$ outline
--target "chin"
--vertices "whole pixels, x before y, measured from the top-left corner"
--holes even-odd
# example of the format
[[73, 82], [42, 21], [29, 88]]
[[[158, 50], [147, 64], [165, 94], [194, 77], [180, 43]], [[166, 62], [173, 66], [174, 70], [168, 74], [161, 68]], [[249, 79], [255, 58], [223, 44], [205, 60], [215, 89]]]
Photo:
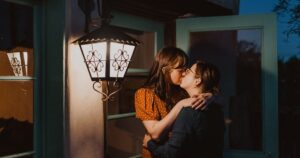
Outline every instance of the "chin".
[[184, 89], [183, 85], [181, 83], [179, 86]]
[[173, 82], [174, 85], [180, 86], [181, 82], [179, 81], [177, 82]]

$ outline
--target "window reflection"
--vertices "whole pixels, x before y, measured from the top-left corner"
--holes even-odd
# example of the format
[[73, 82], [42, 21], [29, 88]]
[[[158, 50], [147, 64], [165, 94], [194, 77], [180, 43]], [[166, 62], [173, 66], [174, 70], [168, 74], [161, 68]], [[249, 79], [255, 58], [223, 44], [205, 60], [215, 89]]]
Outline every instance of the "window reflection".
[[1, 21], [6, 21], [0, 25], [0, 76], [32, 76], [33, 72], [33, 9], [30, 7], [7, 2], [0, 1], [0, 17]]
[[116, 96], [115, 95], [111, 101], [110, 99], [108, 110], [108, 114], [110, 115], [119, 114], [130, 113], [135, 112], [134, 103], [134, 97], [135, 91], [143, 85], [146, 80], [146, 76], [147, 77], [145, 74], [141, 75], [140, 73], [140, 76], [127, 76], [124, 78], [123, 85], [122, 89], [118, 93]]
[[262, 34], [260, 29], [251, 29], [247, 30], [236, 30], [218, 31], [192, 32], [190, 35], [190, 41], [191, 45], [189, 53], [192, 62], [201, 59], [206, 60], [216, 65], [219, 69], [221, 73], [221, 93], [218, 101], [224, 106], [226, 128], [225, 139], [225, 148], [230, 149], [253, 150], [262, 150], [262, 106], [261, 63], [261, 40]]
[[[2, 63], [1, 66], [2, 67], [3, 67], [1, 76], [2, 75], [15, 76], [32, 76], [33, 74], [33, 50], [32, 48], [18, 47], [15, 48], [7, 52], [0, 55], [1, 58], [5, 58], [4, 55], [5, 53], [7, 56], [8, 63], [7, 61]], [[9, 65], [6, 64], [10, 63], [9, 64]], [[4, 60], [6, 59], [1, 59]]]
[[109, 131], [107, 134], [108, 148], [108, 153], [109, 157], [115, 158], [132, 157], [140, 154], [141, 148], [143, 146], [141, 146], [143, 139], [145, 131], [143, 126], [141, 122], [134, 117], [129, 117], [120, 119], [113, 120], [109, 120], [108, 124], [107, 124]]
[[33, 81], [0, 81], [0, 142], [0, 156], [8, 155], [23, 152], [32, 151], [33, 147], [33, 88], [32, 90], [33, 85]]
[[[155, 50], [155, 32], [147, 32], [126, 28], [119, 28], [127, 34], [141, 42], [136, 48], [129, 65], [129, 69], [125, 75], [122, 85], [122, 89], [115, 95], [113, 97], [109, 102], [108, 110], [108, 114], [111, 115], [129, 113], [135, 112], [134, 105], [134, 95], [135, 91], [143, 85], [146, 80], [147, 76], [147, 71], [151, 66], [154, 58]], [[114, 82], [110, 82], [111, 86]], [[114, 92], [114, 89], [110, 90]]]
[[[33, 52], [33, 8], [31, 7], [21, 5], [3, 1], [0, 1], [0, 19], [2, 22], [0, 26], [0, 157], [10, 155], [33, 151], [33, 92], [34, 80], [24, 78], [24, 76], [33, 77], [33, 61], [34, 56]], [[23, 80], [14, 80], [17, 79], [21, 78]], [[32, 156], [24, 156], [27, 157], [34, 157]]]

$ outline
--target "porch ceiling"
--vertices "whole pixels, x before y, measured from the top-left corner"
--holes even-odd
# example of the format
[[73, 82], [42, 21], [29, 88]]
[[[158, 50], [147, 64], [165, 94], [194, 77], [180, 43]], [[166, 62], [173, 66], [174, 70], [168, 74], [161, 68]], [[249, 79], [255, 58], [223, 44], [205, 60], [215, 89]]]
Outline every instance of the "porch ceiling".
[[175, 19], [188, 13], [190, 13], [196, 16], [210, 16], [227, 15], [231, 15], [233, 14], [232, 10], [225, 8], [205, 0], [109, 0], [110, 5], [112, 9], [132, 14], [137, 15], [156, 20], [164, 22], [170, 21]]

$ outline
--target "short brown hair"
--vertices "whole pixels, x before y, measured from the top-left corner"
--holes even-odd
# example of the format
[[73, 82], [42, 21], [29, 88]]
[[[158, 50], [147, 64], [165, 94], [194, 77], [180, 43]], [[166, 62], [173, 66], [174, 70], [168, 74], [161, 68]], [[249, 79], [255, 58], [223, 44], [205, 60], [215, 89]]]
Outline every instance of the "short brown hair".
[[212, 64], [204, 61], [198, 61], [194, 64], [196, 64], [196, 77], [200, 77], [202, 82], [203, 92], [209, 92], [215, 94], [215, 93], [219, 93], [220, 89], [219, 87], [220, 77], [220, 73], [218, 69], [215, 65]]

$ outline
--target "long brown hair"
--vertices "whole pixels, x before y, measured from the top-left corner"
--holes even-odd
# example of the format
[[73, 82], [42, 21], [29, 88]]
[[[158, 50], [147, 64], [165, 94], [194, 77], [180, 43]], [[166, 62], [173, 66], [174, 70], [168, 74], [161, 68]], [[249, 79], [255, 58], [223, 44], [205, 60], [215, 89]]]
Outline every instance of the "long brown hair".
[[[156, 54], [155, 59], [150, 70], [149, 76], [148, 77], [144, 85], [144, 87], [151, 88], [153, 88], [155, 93], [161, 100], [165, 101], [166, 104], [168, 108], [172, 108], [179, 100], [185, 97], [185, 91], [183, 90], [178, 86], [173, 84], [170, 79], [169, 73], [171, 69], [171, 68], [175, 68], [176, 65], [177, 67], [176, 68], [186, 67], [188, 63], [188, 57], [184, 51], [176, 47], [169, 46], [163, 48]], [[178, 67], [176, 64], [179, 63]]]
[[203, 61], [197, 61], [196, 64], [196, 69], [195, 74], [196, 72], [196, 77], [200, 77], [201, 79], [202, 85], [201, 83], [203, 92], [207, 93], [208, 92], [215, 94], [220, 92], [219, 86], [220, 78], [220, 73], [217, 67], [214, 65], [210, 63]]

